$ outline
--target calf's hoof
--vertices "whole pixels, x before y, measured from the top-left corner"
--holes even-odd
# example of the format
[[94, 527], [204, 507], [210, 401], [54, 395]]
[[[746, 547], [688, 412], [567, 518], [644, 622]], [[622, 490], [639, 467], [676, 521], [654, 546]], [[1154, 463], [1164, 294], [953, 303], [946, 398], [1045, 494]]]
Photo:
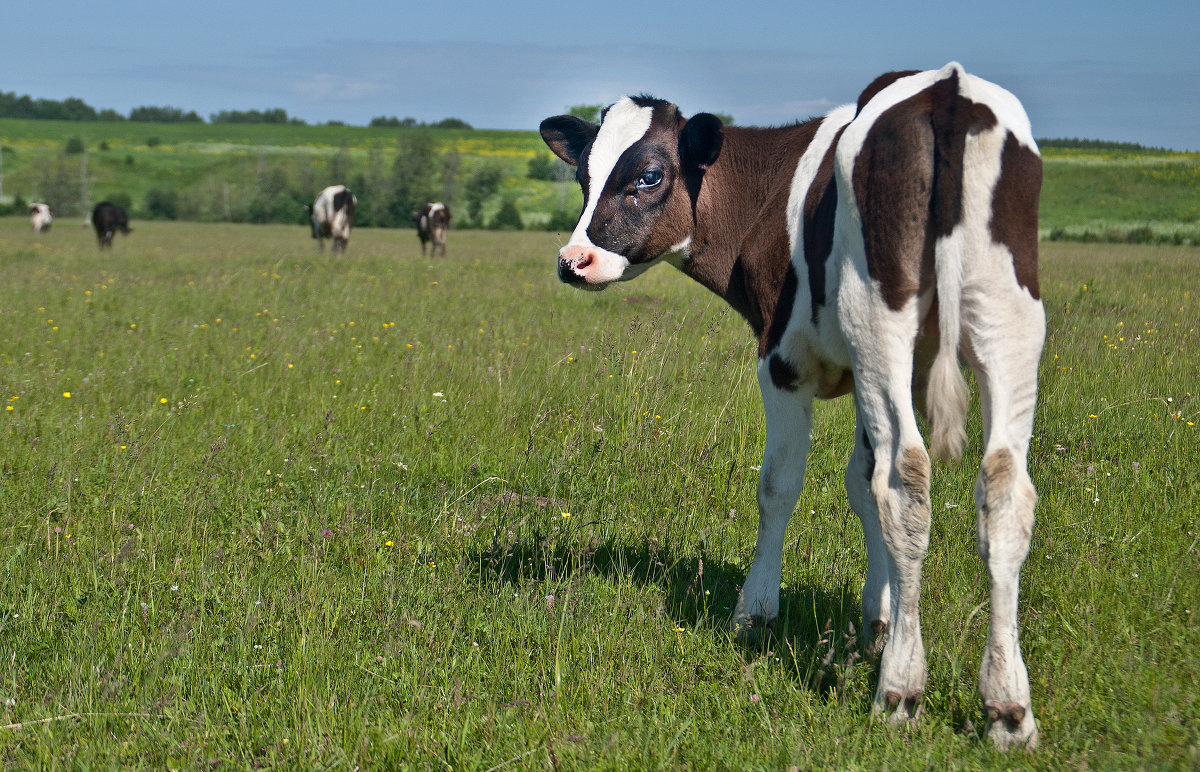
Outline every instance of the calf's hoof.
[[904, 692], [894, 689], [889, 689], [876, 694], [872, 712], [877, 716], [884, 717], [892, 724], [902, 724], [912, 722], [918, 717], [922, 709], [923, 689], [914, 689]]
[[1037, 746], [1039, 737], [1038, 732], [1032, 711], [1025, 706], [1015, 702], [993, 702], [985, 703], [984, 708], [988, 724], [988, 736], [998, 749], [1004, 750], [1012, 748], [1021, 747], [1031, 750]]
[[752, 647], [764, 646], [771, 636], [776, 619], [755, 615], [746, 617], [735, 617], [730, 623], [730, 629], [739, 643]]

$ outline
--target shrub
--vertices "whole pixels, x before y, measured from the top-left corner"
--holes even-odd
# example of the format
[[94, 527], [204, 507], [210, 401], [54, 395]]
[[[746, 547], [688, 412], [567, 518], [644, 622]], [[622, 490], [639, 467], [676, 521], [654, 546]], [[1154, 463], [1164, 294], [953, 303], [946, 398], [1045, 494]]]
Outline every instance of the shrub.
[[556, 165], [557, 159], [552, 155], [548, 153], [538, 153], [529, 159], [527, 166], [527, 177], [534, 180], [553, 181], [557, 179], [556, 174]]
[[602, 111], [604, 106], [599, 104], [578, 104], [568, 107], [568, 114], [593, 123], [599, 123]]
[[65, 152], [69, 155], [80, 154], [84, 152], [85, 146], [83, 139], [78, 136], [70, 136], [65, 143]]
[[154, 219], [174, 220], [178, 217], [179, 201], [177, 191], [169, 189], [151, 188], [147, 191], [145, 202], [145, 209], [147, 217]]
[[479, 166], [469, 177], [464, 186], [463, 196], [470, 221], [477, 224], [481, 222], [481, 214], [484, 202], [498, 190], [505, 177], [505, 169], [501, 166], [493, 162]]
[[125, 192], [117, 192], [107, 196], [106, 200], [115, 205], [129, 212], [132, 210], [132, 200], [130, 195]]
[[552, 212], [546, 225], [546, 230], [558, 232], [569, 232], [573, 231], [578, 219], [577, 215], [565, 209], [560, 209]]
[[523, 226], [521, 220], [520, 213], [515, 200], [511, 198], [506, 198], [502, 204], [491, 224], [491, 229], [500, 230], [521, 230]]
[[161, 146], [161, 139], [157, 136], [152, 136], [147, 139], [146, 145], [151, 148]]

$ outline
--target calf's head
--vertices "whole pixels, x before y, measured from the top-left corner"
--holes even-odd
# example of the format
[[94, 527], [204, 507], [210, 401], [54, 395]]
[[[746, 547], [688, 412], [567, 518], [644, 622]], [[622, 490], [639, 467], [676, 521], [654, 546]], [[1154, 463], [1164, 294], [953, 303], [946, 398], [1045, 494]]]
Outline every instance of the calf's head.
[[540, 124], [541, 137], [556, 155], [576, 168], [585, 201], [582, 214], [567, 244], [559, 250], [558, 274], [562, 281], [587, 289], [602, 289], [612, 282], [632, 279], [669, 254], [685, 250], [693, 234], [695, 205], [705, 170], [719, 157], [723, 128], [719, 119], [705, 112], [685, 119], [673, 104], [646, 97], [624, 97], [604, 112], [600, 126], [569, 115], [550, 117]]

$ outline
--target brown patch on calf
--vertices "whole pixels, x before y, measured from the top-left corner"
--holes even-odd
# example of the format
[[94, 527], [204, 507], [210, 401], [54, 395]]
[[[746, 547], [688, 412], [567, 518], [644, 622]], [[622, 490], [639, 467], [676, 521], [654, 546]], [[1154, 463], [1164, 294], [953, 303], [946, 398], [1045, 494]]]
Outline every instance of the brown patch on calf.
[[781, 341], [793, 311], [798, 284], [798, 278], [790, 260], [787, 265], [787, 270], [778, 293], [778, 299], [770, 317], [770, 322], [766, 336], [765, 350], [774, 350]]
[[915, 70], [905, 70], [886, 73], [878, 77], [861, 93], [857, 103], [857, 113], [861, 113], [866, 104], [880, 92], [887, 87], [899, 79], [919, 73], [921, 71]]
[[852, 180], [860, 216], [868, 274], [879, 283], [883, 299], [892, 311], [900, 310], [920, 289], [921, 262], [932, 262], [932, 244], [929, 238], [930, 205], [933, 188], [934, 133], [928, 119], [930, 92], [926, 90], [884, 112], [871, 129], [855, 162]]
[[1006, 448], [1000, 448], [989, 453], [983, 460], [980, 471], [979, 484], [982, 488], [981, 507], [985, 516], [1000, 509], [1007, 498], [1013, 483], [1014, 473], [1014, 463], [1012, 453]]
[[1006, 139], [1002, 155], [1001, 172], [993, 194], [993, 207], [990, 228], [993, 240], [1006, 246], [1012, 254], [1016, 277], [1020, 286], [1028, 290], [1034, 299], [1040, 299], [1038, 276], [1038, 211], [1040, 190], [1042, 179], [1042, 162], [1037, 153], [1021, 145], [1010, 132]]
[[1001, 487], [1008, 487], [1011, 483], [1014, 467], [1012, 453], [1006, 448], [1000, 448], [989, 453], [982, 462], [981, 473], [985, 488], [990, 489]]
[[876, 463], [875, 458], [875, 452], [868, 434], [864, 427], [861, 430], [861, 441], [864, 449], [865, 467], [865, 478], [866, 482], [869, 486], [874, 475]]
[[799, 375], [793, 366], [777, 353], [770, 357], [768, 364], [769, 373], [773, 384], [778, 388], [782, 390], [795, 391], [799, 384]]
[[928, 494], [930, 483], [931, 466], [928, 455], [923, 449], [914, 446], [905, 449], [898, 461], [896, 469], [906, 494], [911, 498], [917, 501], [923, 501], [928, 507]]
[[750, 324], [759, 343], [759, 357], [767, 356], [780, 342], [793, 311], [799, 280], [790, 261], [791, 247], [787, 231], [786, 216], [791, 180], [800, 157], [812, 140], [823, 120], [819, 119], [802, 124], [774, 129], [725, 127], [721, 154], [707, 170], [695, 203], [696, 225], [689, 250], [705, 259], [684, 261], [682, 271], [725, 299]]
[[903, 490], [900, 525], [904, 533], [902, 538], [896, 539], [897, 534], [888, 535], [889, 526], [886, 522], [887, 518], [880, 518], [885, 531], [885, 536], [891, 543], [888, 549], [899, 548], [908, 554], [909, 559], [922, 560], [928, 546], [931, 512], [929, 495], [931, 468], [929, 457], [923, 447], [911, 446], [903, 451], [896, 463], [895, 471], [899, 477]]
[[[931, 469], [929, 457], [923, 447], [911, 446], [906, 448], [895, 458], [890, 472], [876, 468], [871, 483], [880, 506], [880, 524], [890, 554], [912, 561], [922, 561], [928, 547], [930, 520], [929, 488]], [[889, 489], [895, 476], [899, 478], [900, 490], [896, 491], [898, 500], [892, 503], [890, 493], [877, 488], [884, 483]], [[909, 598], [910, 610], [916, 612], [915, 598]]]
[[808, 279], [811, 301], [811, 321], [816, 324], [819, 308], [825, 304], [825, 264], [832, 251], [837, 202], [837, 190], [833, 178], [835, 151], [845, 127], [836, 134], [820, 165], [806, 196], [803, 214], [803, 245], [804, 257], [808, 270]]
[[960, 96], [958, 74], [953, 74], [881, 113], [868, 133], [853, 169], [853, 185], [862, 221], [863, 238], [869, 275], [880, 283], [880, 291], [890, 310], [897, 311], [915, 295], [931, 286], [933, 279], [933, 246], [936, 238], [949, 235], [961, 220], [965, 143], [967, 135], [988, 129], [996, 124], [996, 117], [988, 107]]

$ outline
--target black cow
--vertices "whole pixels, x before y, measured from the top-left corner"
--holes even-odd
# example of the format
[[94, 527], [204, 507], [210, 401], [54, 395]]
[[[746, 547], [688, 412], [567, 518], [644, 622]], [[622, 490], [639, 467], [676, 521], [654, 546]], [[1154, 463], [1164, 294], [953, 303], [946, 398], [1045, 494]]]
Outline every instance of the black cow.
[[131, 233], [127, 212], [124, 209], [106, 201], [98, 204], [93, 209], [91, 219], [97, 235], [99, 248], [111, 247], [114, 234], [118, 230], [125, 234]]

